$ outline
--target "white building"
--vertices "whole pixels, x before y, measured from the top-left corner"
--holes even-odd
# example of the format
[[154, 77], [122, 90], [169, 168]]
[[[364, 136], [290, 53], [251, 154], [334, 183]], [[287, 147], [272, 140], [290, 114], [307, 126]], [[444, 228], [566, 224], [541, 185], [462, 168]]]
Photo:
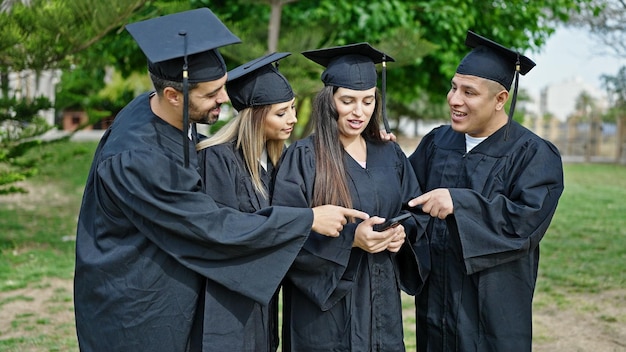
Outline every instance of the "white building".
[[[54, 105], [55, 97], [55, 85], [59, 82], [61, 72], [58, 70], [47, 70], [38, 74], [31, 70], [27, 70], [19, 72], [13, 72], [9, 73], [9, 80], [10, 94], [14, 94], [18, 99], [23, 98], [33, 98], [41, 96], [46, 96]], [[50, 125], [54, 125], [55, 121], [55, 112], [53, 108], [40, 112], [41, 117], [45, 118], [46, 122]]]
[[550, 115], [555, 117], [560, 121], [566, 121], [568, 117], [574, 113], [576, 109], [576, 102], [581, 93], [585, 92], [595, 99], [595, 106], [601, 111], [606, 111], [608, 104], [606, 94], [601, 91], [592, 85], [584, 81], [579, 77], [574, 77], [557, 83], [549, 84], [541, 90], [539, 97], [535, 97], [537, 103], [533, 109], [540, 116]]

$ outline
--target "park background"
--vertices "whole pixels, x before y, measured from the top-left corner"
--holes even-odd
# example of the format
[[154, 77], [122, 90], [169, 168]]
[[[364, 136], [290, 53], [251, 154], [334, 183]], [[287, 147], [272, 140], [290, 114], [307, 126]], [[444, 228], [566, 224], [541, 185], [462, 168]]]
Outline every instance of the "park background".
[[[551, 227], [542, 243], [542, 256], [535, 302], [534, 351], [626, 351], [626, 277], [623, 269], [626, 262], [624, 132], [626, 92], [625, 43], [626, 6], [619, 0], [474, 1], [254, 0], [207, 1], [85, 0], [2, 1], [0, 7], [0, 298], [0, 351], [77, 351], [72, 302], [72, 285], [76, 221], [82, 192], [97, 140], [119, 110], [135, 95], [149, 89], [144, 56], [123, 28], [126, 23], [198, 7], [209, 6], [244, 43], [221, 49], [230, 68], [271, 51], [294, 52], [279, 68], [290, 79], [298, 97], [298, 138], [310, 132], [308, 117], [310, 99], [320, 87], [321, 68], [296, 54], [312, 48], [366, 41], [397, 59], [387, 67], [387, 108], [392, 126], [404, 150], [409, 154], [429, 127], [446, 122], [445, 94], [458, 60], [468, 51], [463, 42], [468, 28], [535, 58], [538, 64], [536, 80], [548, 83], [537, 88], [532, 72], [520, 79], [520, 97], [514, 118], [556, 144], [564, 156], [566, 188]], [[582, 51], [582, 40], [592, 40], [597, 56], [618, 58], [602, 69], [595, 82], [547, 82], [540, 66], [551, 39], [566, 31], [586, 34], [561, 53], [563, 72], [567, 58]], [[410, 297], [406, 296], [404, 313], [407, 350], [414, 350], [414, 314]], [[590, 71], [591, 55], [585, 66], [579, 67], [582, 77]], [[226, 121], [234, 112], [225, 111], [220, 121]]]

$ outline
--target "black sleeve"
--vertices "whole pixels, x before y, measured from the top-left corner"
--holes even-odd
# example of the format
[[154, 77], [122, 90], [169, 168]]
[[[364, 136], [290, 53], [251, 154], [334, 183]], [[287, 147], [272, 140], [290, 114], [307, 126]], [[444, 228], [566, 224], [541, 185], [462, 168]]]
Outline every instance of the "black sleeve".
[[[458, 233], [467, 272], [471, 274], [503, 263], [518, 259], [536, 248], [547, 229], [555, 212], [557, 204], [563, 190], [563, 174], [561, 158], [556, 150], [548, 147], [544, 142], [531, 141], [525, 146], [517, 150], [510, 158], [512, 162], [508, 168], [514, 171], [506, 182], [510, 188], [506, 194], [499, 194], [488, 198], [473, 190], [467, 189], [449, 189], [454, 205], [454, 215], [449, 221], [455, 220], [457, 230], [450, 233]], [[478, 169], [476, 177], [482, 180], [488, 176], [479, 173], [490, 171]]]
[[[119, 228], [135, 228], [161, 249], [189, 268], [226, 287], [260, 302], [267, 302], [273, 295], [289, 265], [306, 239], [311, 228], [313, 216], [311, 209], [272, 207], [250, 214], [227, 208], [219, 208], [210, 196], [201, 191], [201, 179], [195, 169], [182, 167], [179, 163], [160, 154], [144, 150], [120, 154], [102, 161], [96, 172], [93, 195], [100, 198], [101, 209], [108, 223], [130, 221], [133, 225]], [[120, 252], [127, 250], [116, 245], [114, 236], [125, 236], [111, 231], [104, 233], [96, 223], [88, 225], [96, 228], [90, 232], [98, 234], [99, 252], [118, 251], [118, 256], [133, 255]], [[163, 172], [153, 172], [154, 165], [158, 165]], [[139, 241], [143, 241], [140, 236], [134, 236]], [[117, 267], [109, 270], [123, 270]]]

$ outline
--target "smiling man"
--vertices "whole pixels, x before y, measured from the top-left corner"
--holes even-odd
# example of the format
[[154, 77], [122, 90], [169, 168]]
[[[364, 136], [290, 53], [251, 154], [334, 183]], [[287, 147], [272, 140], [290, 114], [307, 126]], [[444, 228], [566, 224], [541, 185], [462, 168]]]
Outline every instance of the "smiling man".
[[[409, 206], [421, 205], [423, 211], [431, 215], [427, 230], [430, 237], [431, 271], [424, 290], [416, 297], [417, 317], [417, 343], [419, 351], [531, 351], [532, 335], [532, 301], [537, 275], [539, 256], [539, 244], [551, 221], [564, 187], [562, 164], [559, 152], [554, 146], [512, 120], [516, 97], [519, 74], [525, 74], [536, 65], [528, 58], [472, 32], [468, 32], [465, 44], [474, 49], [460, 62], [446, 98], [450, 108], [450, 125], [438, 127], [425, 136], [409, 159], [425, 194], [410, 201]], [[515, 85], [511, 107], [508, 116], [504, 108], [514, 79]]]

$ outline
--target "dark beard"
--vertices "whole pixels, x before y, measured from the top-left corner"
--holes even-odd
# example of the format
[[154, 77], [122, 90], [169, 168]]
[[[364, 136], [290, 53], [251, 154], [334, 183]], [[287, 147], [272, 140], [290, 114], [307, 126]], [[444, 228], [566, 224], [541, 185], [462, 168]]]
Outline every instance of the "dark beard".
[[200, 114], [198, 110], [193, 104], [189, 104], [189, 110], [190, 114], [189, 115], [190, 122], [201, 124], [211, 125], [215, 124], [218, 120], [220, 116], [214, 116], [210, 114], [210, 111], [220, 107], [220, 105], [215, 106], [207, 112]]
[[214, 118], [210, 115], [207, 114], [202, 116], [198, 119], [195, 119], [191, 120], [192, 122], [200, 124], [212, 125], [216, 123], [218, 121], [219, 117], [220, 116], [218, 116]]

